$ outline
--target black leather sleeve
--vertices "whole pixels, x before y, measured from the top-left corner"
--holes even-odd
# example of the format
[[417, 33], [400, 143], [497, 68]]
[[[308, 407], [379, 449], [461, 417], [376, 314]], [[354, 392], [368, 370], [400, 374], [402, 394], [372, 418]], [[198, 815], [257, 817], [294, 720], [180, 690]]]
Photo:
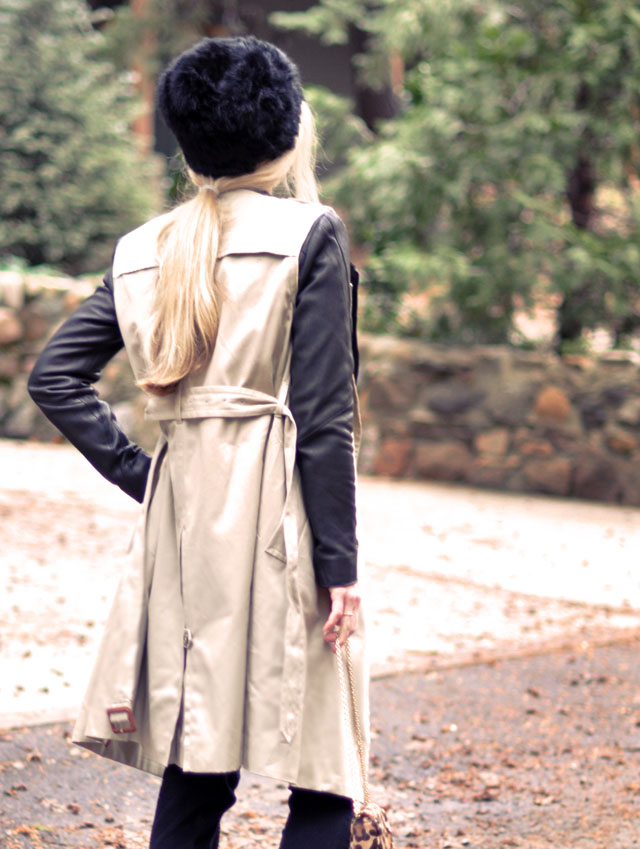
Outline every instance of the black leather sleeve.
[[290, 406], [298, 431], [297, 458], [306, 509], [314, 540], [314, 566], [317, 583], [323, 587], [346, 586], [357, 581], [357, 555], [353, 429], [354, 330], [352, 323], [347, 233], [343, 223], [335, 214], [325, 213], [313, 226], [302, 248], [299, 263], [299, 287], [293, 315]]
[[115, 311], [111, 275], [109, 271], [100, 287], [67, 319], [50, 340], [38, 359], [29, 379], [28, 387], [31, 397], [49, 419], [74, 446], [78, 448], [103, 476], [141, 503], [143, 499], [150, 462], [149, 455], [125, 435], [107, 404], [101, 401], [92, 385], [99, 379], [102, 368], [124, 346]]

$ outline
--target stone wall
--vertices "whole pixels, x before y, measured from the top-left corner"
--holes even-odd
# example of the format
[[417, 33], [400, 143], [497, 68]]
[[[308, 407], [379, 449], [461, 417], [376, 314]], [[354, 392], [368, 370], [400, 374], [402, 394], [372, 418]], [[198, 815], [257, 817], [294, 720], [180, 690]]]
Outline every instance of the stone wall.
[[634, 353], [612, 352], [597, 357], [565, 356], [500, 347], [451, 348], [386, 337], [362, 338], [362, 371], [359, 383], [364, 425], [360, 469], [373, 474], [466, 483], [511, 491], [543, 493], [640, 505], [640, 357]]
[[[613, 352], [596, 357], [558, 356], [503, 347], [450, 348], [388, 337], [362, 337], [360, 387], [364, 426], [360, 465], [363, 472], [387, 476], [460, 482], [513, 491], [536, 492], [640, 505], [640, 356], [630, 353]], [[61, 439], [31, 402], [26, 391], [27, 376], [50, 331], [92, 291], [97, 282], [29, 276], [0, 272], [0, 437]], [[108, 363], [97, 389], [112, 405], [126, 432], [150, 449], [157, 434], [156, 425], [144, 422], [144, 399], [135, 387], [124, 353]]]
[[[100, 279], [79, 280], [25, 274], [14, 272], [0, 272], [0, 438], [36, 439], [46, 441], [61, 441], [60, 434], [39, 411], [28, 396], [27, 387], [28, 376], [39, 353], [52, 332], [95, 288]], [[131, 437], [149, 449], [153, 448], [158, 426], [144, 421], [144, 399], [134, 384], [132, 374], [125, 355], [122, 351], [106, 367], [97, 388], [100, 396], [111, 403], [120, 423]]]

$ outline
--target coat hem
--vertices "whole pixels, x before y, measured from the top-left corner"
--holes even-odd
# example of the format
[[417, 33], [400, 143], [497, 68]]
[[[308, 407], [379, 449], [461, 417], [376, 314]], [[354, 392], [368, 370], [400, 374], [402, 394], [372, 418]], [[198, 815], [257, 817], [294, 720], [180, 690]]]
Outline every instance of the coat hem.
[[[168, 764], [164, 762], [162, 758], [155, 759], [141, 753], [139, 742], [86, 737], [80, 740], [72, 739], [74, 744], [113, 761], [151, 774], [161, 778]], [[267, 769], [258, 769], [249, 767], [243, 763], [229, 769], [225, 769], [224, 772], [243, 770], [250, 774], [292, 786], [319, 792], [330, 793], [354, 800], [358, 797], [345, 792], [344, 782], [338, 781], [325, 781], [318, 784], [300, 783], [278, 772]], [[204, 771], [193, 771], [202, 774], [208, 774]]]
[[354, 801], [358, 798], [346, 792], [344, 782], [333, 782], [327, 781], [316, 784], [297, 782], [279, 775], [275, 775], [267, 770], [252, 769], [243, 765], [242, 769], [248, 773], [257, 776], [269, 779], [280, 783], [285, 782], [291, 787], [309, 790], [322, 793], [329, 793], [343, 797]]
[[132, 741], [115, 741], [110, 739], [96, 738], [83, 738], [82, 740], [72, 739], [74, 744], [115, 762], [123, 764], [157, 776], [162, 777], [167, 764], [161, 759], [155, 759], [139, 752], [140, 744]]

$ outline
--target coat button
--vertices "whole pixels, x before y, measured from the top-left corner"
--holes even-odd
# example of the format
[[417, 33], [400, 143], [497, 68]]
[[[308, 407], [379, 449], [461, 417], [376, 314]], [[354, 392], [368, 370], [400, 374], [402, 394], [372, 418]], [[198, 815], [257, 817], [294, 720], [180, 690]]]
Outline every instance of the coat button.
[[186, 650], [190, 648], [192, 644], [192, 636], [191, 631], [187, 628], [185, 628], [183, 634], [183, 646]]

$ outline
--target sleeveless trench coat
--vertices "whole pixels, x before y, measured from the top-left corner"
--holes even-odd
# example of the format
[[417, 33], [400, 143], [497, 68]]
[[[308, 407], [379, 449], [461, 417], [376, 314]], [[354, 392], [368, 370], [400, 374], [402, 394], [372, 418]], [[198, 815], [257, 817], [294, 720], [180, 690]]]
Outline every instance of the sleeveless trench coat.
[[[217, 199], [223, 226], [216, 272], [223, 294], [220, 324], [213, 356], [206, 367], [183, 380], [175, 393], [148, 401], [147, 416], [159, 422], [161, 432], [152, 462], [145, 497], [85, 700], [73, 733], [74, 742], [108, 758], [160, 775], [169, 762], [191, 772], [224, 772], [242, 768], [295, 785], [362, 799], [362, 787], [353, 765], [353, 738], [343, 716], [335, 656], [322, 639], [321, 629], [329, 611], [329, 593], [314, 583], [312, 542], [296, 466], [296, 425], [287, 406], [291, 323], [297, 290], [298, 260], [302, 243], [325, 207], [266, 196], [250, 190], [235, 190]], [[118, 244], [112, 269], [118, 323], [136, 378], [143, 374], [145, 343], [157, 270], [157, 235], [165, 220], [163, 215], [124, 237]], [[368, 726], [368, 679], [363, 658], [363, 624], [351, 639], [360, 707]], [[106, 709], [124, 705], [131, 708], [137, 728], [131, 733], [113, 733]]]

